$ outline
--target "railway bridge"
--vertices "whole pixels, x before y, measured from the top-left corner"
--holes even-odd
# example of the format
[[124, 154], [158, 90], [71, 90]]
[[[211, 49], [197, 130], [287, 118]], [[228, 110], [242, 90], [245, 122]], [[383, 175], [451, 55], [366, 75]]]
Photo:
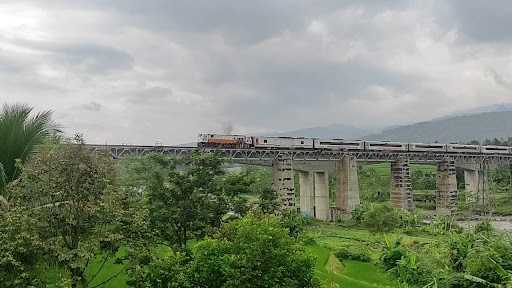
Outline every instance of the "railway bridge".
[[[411, 164], [428, 164], [437, 166], [436, 210], [438, 214], [450, 214], [456, 209], [457, 191], [456, 169], [463, 170], [466, 190], [482, 205], [490, 198], [487, 179], [488, 170], [503, 166], [510, 167], [512, 163], [512, 155], [480, 153], [416, 152], [392, 151], [351, 151], [280, 149], [205, 148], [170, 146], [103, 145], [102, 145], [88, 145], [94, 152], [107, 151], [115, 160], [130, 155], [142, 155], [156, 152], [179, 158], [190, 155], [195, 151], [201, 151], [207, 153], [216, 153], [222, 157], [235, 163], [270, 166], [273, 172], [273, 188], [278, 195], [284, 209], [296, 209], [306, 215], [322, 220], [333, 220], [342, 215], [350, 212], [360, 205], [358, 174], [358, 166], [367, 163], [376, 163], [387, 162], [391, 163], [391, 186], [390, 199], [393, 207], [410, 210], [415, 209], [414, 205], [411, 181]], [[334, 199], [330, 199], [329, 186], [329, 175], [335, 176], [337, 184]], [[296, 172], [299, 176], [300, 198], [299, 207], [296, 207], [294, 177]]]

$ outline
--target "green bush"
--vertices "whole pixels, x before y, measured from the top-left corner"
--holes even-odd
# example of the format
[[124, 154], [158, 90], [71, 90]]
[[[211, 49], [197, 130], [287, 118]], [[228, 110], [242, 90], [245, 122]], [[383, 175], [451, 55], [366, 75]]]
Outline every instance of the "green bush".
[[310, 220], [305, 217], [301, 214], [295, 211], [287, 211], [282, 214], [280, 218], [280, 222], [281, 226], [288, 229], [290, 237], [297, 238], [303, 234], [305, 227], [309, 222]]
[[368, 211], [364, 214], [363, 219], [363, 223], [373, 231], [381, 232], [385, 232], [390, 231], [394, 229], [399, 226], [400, 222], [400, 218], [396, 210], [386, 204], [374, 204], [369, 207]]
[[346, 260], [354, 260], [364, 262], [371, 262], [371, 257], [366, 254], [361, 252], [355, 251], [351, 251], [347, 249], [344, 248], [339, 250], [335, 253], [336, 258], [341, 261]]
[[362, 223], [364, 219], [364, 215], [366, 214], [368, 210], [368, 206], [366, 205], [362, 205], [352, 210], [351, 214], [352, 216], [352, 221], [353, 219], [356, 223], [360, 224]]
[[385, 270], [389, 270], [393, 269], [397, 267], [398, 263], [407, 253], [406, 249], [401, 246], [401, 240], [397, 238], [394, 242], [386, 238], [385, 244], [385, 248], [380, 258], [381, 262], [385, 269]]

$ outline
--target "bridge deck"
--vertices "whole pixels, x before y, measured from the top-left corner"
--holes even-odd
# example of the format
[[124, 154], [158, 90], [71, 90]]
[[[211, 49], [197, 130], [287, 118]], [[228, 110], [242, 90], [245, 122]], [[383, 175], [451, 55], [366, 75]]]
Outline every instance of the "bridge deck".
[[247, 161], [270, 161], [276, 159], [283, 158], [301, 161], [329, 161], [338, 160], [348, 156], [353, 157], [360, 161], [395, 161], [399, 159], [408, 159], [411, 161], [421, 163], [438, 162], [448, 158], [457, 161], [479, 163], [490, 162], [500, 165], [507, 165], [512, 163], [512, 155], [502, 154], [468, 153], [425, 152], [383, 151], [345, 151], [319, 150], [263, 149], [207, 148], [168, 146], [145, 146], [123, 145], [88, 145], [93, 151], [108, 151], [115, 160], [130, 155], [142, 155], [150, 153], [160, 153], [177, 157], [181, 157], [189, 155], [196, 151], [202, 151], [208, 153], [216, 153], [227, 159]]

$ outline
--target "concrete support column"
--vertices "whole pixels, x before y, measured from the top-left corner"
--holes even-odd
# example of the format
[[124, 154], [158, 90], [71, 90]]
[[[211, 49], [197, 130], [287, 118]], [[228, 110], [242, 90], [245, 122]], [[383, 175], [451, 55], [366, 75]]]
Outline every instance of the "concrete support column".
[[294, 177], [292, 163], [291, 159], [282, 158], [272, 161], [273, 177], [273, 181], [272, 186], [275, 193], [277, 193], [278, 199], [279, 199], [283, 210], [290, 210], [295, 208], [295, 198]]
[[300, 196], [300, 212], [305, 216], [314, 217], [314, 181], [312, 172], [303, 171], [299, 171]]
[[315, 172], [314, 180], [315, 184], [314, 189], [315, 218], [317, 219], [326, 221], [330, 219], [329, 190], [329, 181], [327, 172]]
[[336, 194], [336, 210], [342, 213], [351, 213], [353, 209], [359, 207], [360, 203], [360, 195], [358, 179], [358, 170], [357, 163], [356, 159], [348, 156], [336, 162], [337, 189]]
[[477, 197], [476, 199], [478, 204], [487, 209], [492, 209], [494, 205], [494, 195], [490, 190], [490, 184], [491, 184], [488, 177], [488, 169], [484, 164], [481, 170], [477, 171], [478, 175], [478, 184]]
[[478, 195], [479, 189], [479, 171], [477, 170], [464, 170], [465, 190], [468, 192], [476, 199]]
[[483, 205], [486, 201], [488, 194], [488, 190], [487, 171], [480, 169], [473, 170], [464, 170], [465, 189], [469, 194], [472, 200], [478, 205]]
[[412, 187], [411, 183], [410, 164], [408, 159], [399, 159], [399, 160], [391, 162], [391, 188], [390, 195], [392, 207], [401, 209], [412, 210], [414, 209], [414, 205]]
[[457, 183], [455, 165], [454, 160], [446, 159], [438, 164], [437, 181], [436, 206], [437, 214], [447, 215], [456, 209], [457, 197]]

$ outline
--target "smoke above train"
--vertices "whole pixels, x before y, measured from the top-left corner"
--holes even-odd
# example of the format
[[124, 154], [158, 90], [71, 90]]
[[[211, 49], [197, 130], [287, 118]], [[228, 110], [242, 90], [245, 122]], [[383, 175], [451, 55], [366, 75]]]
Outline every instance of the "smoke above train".
[[484, 146], [478, 145], [457, 144], [423, 143], [409, 143], [378, 141], [349, 140], [341, 139], [325, 139], [298, 137], [247, 136], [243, 135], [208, 134], [199, 134], [198, 147], [203, 148], [217, 148], [258, 149], [307, 149], [342, 151], [385, 151], [408, 152], [435, 152], [481, 154], [512, 154], [512, 147], [489, 145]]

